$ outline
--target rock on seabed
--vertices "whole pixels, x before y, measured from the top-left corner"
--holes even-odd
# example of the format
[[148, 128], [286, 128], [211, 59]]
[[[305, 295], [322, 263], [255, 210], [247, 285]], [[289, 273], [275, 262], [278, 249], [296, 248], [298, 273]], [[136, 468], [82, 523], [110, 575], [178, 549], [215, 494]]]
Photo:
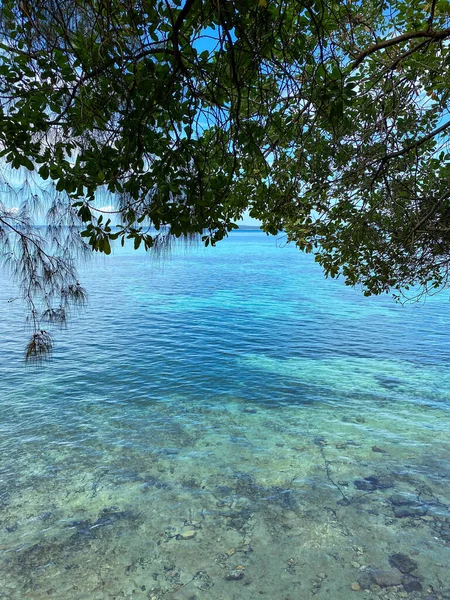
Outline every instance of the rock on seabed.
[[408, 574], [417, 569], [418, 563], [412, 559], [407, 555], [403, 553], [396, 553], [389, 556], [389, 561], [391, 565], [396, 568], [404, 574]]
[[187, 530], [183, 532], [182, 532], [177, 535], [177, 539], [184, 540], [188, 540], [193, 539], [196, 535], [196, 531], [194, 530]]

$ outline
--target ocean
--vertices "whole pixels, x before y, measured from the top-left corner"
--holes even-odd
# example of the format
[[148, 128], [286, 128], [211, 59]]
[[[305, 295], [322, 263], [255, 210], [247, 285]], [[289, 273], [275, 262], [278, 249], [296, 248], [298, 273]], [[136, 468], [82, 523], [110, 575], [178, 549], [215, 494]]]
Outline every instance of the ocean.
[[54, 359], [40, 367], [26, 366], [22, 360], [28, 333], [22, 307], [6, 275], [2, 274], [0, 338], [0, 599], [5, 600], [121, 600], [202, 600], [346, 600], [350, 598], [450, 598], [450, 381], [449, 290], [419, 303], [399, 305], [389, 296], [367, 298], [341, 281], [325, 279], [315, 260], [279, 238], [241, 229], [213, 248], [176, 245], [165, 255], [156, 258], [128, 248], [117, 248], [110, 257], [96, 256], [81, 268], [81, 281], [90, 298], [86, 309], [73, 315], [66, 330], [56, 331]]

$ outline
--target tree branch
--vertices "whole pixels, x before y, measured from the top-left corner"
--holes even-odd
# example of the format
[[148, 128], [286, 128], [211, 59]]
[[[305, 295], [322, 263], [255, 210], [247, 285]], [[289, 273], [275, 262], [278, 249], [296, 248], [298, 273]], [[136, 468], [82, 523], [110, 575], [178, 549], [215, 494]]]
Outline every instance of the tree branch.
[[173, 48], [176, 60], [179, 66], [181, 63], [181, 58], [179, 46], [179, 33], [184, 21], [192, 8], [196, 0], [187, 0], [184, 6], [181, 10], [176, 20], [173, 25], [173, 31], [172, 36]]
[[432, 0], [432, 2], [429, 19], [428, 20], [428, 24], [430, 30], [431, 28], [433, 23], [435, 12], [435, 11], [437, 0]]
[[395, 70], [399, 64], [409, 56], [420, 50], [432, 42], [430, 39], [426, 39], [411, 48], [403, 54], [397, 57], [394, 61], [388, 68], [389, 72]]
[[449, 197], [449, 192], [445, 192], [434, 204], [429, 212], [424, 216], [420, 220], [417, 224], [413, 226], [413, 235], [418, 231], [420, 227], [430, 219], [435, 214], [441, 203]]
[[[162, 47], [158, 47], [156, 48], [149, 48], [142, 51], [134, 55], [129, 55], [122, 57], [122, 61], [129, 61], [136, 62], [141, 59], [151, 55], [164, 54], [175, 54], [172, 50]], [[81, 81], [83, 82], [93, 78], [100, 75], [110, 67], [115, 65], [119, 57], [113, 57], [104, 64], [92, 70], [87, 72], [82, 76]]]
[[424, 31], [408, 32], [393, 38], [388, 39], [371, 46], [359, 54], [352, 64], [352, 69], [354, 69], [360, 65], [368, 56], [380, 50], [417, 38], [426, 38], [432, 41], [440, 41], [450, 36], [450, 28], [439, 31], [428, 30]]
[[22, 56], [25, 56], [30, 59], [36, 60], [40, 57], [36, 54], [33, 54], [29, 52], [10, 46], [2, 42], [0, 42], [0, 49], [9, 52]]
[[390, 159], [395, 158], [402, 155], [418, 147], [427, 141], [428, 141], [437, 135], [445, 130], [450, 127], [450, 120], [431, 132], [427, 135], [419, 139], [410, 145], [405, 147], [398, 151], [390, 154], [385, 155], [382, 160], [385, 162]]

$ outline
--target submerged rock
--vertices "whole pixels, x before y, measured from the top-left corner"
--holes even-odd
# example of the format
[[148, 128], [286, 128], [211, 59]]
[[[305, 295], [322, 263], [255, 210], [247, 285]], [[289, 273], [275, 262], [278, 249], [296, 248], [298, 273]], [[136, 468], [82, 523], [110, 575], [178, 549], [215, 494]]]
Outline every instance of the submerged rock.
[[363, 571], [362, 571], [358, 578], [358, 583], [365, 589], [369, 589], [372, 584], [378, 585], [380, 588], [384, 588], [396, 586], [402, 584], [402, 574], [396, 569], [387, 569], [387, 570], [370, 567]]
[[418, 565], [417, 562], [412, 559], [407, 555], [403, 553], [396, 553], [389, 556], [389, 561], [391, 565], [396, 568], [404, 574], [408, 574], [417, 569]]
[[361, 480], [355, 480], [354, 484], [356, 488], [365, 491], [373, 491], [382, 489], [386, 489], [394, 487], [394, 482], [392, 478], [388, 476], [380, 475], [372, 475]]
[[175, 537], [179, 540], [188, 540], [193, 539], [196, 535], [196, 531], [194, 530], [187, 530], [182, 532], [181, 532]]
[[228, 581], [235, 581], [240, 580], [244, 578], [244, 571], [239, 569], [234, 569], [224, 577]]
[[418, 578], [408, 574], [403, 579], [402, 583], [404, 588], [406, 592], [421, 591], [422, 589], [422, 585], [419, 579]]
[[369, 589], [373, 581], [370, 569], [368, 569], [363, 571], [359, 574], [357, 578], [358, 582], [363, 589]]
[[394, 506], [393, 508], [394, 516], [398, 518], [417, 517], [421, 517], [427, 513], [427, 507], [419, 505], [417, 506], [408, 505], [406, 506]]
[[391, 587], [399, 585], [402, 583], [402, 574], [398, 570], [394, 569], [390, 570], [376, 569], [371, 569], [370, 573], [374, 582], [382, 588]]
[[392, 495], [389, 499], [389, 501], [392, 505], [397, 506], [416, 505], [420, 505], [417, 498], [414, 494], [408, 493], [396, 493]]
[[328, 445], [328, 441], [322, 436], [316, 436], [313, 441], [313, 443], [319, 446], [323, 446]]

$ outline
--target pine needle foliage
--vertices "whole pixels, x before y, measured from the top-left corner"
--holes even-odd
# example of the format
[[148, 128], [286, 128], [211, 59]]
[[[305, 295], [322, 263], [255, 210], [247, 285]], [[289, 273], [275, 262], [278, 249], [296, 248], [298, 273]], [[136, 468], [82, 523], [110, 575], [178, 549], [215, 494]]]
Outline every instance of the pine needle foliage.
[[[314, 253], [327, 276], [344, 278], [346, 284], [360, 287], [365, 295], [392, 292], [399, 297], [409, 288], [428, 294], [447, 286], [450, 263], [450, 87], [450, 0], [413, 1], [399, 0], [71, 0], [3, 0], [0, 9], [0, 152], [3, 168], [1, 183], [6, 191], [0, 206], [0, 242], [3, 257], [19, 282], [38, 333], [41, 320], [63, 322], [71, 305], [85, 301], [75, 271], [75, 258], [87, 248], [109, 254], [115, 241], [131, 240], [136, 248], [165, 250], [171, 238], [200, 237], [206, 245], [215, 244], [233, 229], [246, 210], [261, 222], [266, 233], [284, 232], [301, 250]], [[34, 226], [32, 205], [48, 196], [45, 233]], [[6, 192], [16, 195], [20, 173], [22, 203], [6, 203]]]

